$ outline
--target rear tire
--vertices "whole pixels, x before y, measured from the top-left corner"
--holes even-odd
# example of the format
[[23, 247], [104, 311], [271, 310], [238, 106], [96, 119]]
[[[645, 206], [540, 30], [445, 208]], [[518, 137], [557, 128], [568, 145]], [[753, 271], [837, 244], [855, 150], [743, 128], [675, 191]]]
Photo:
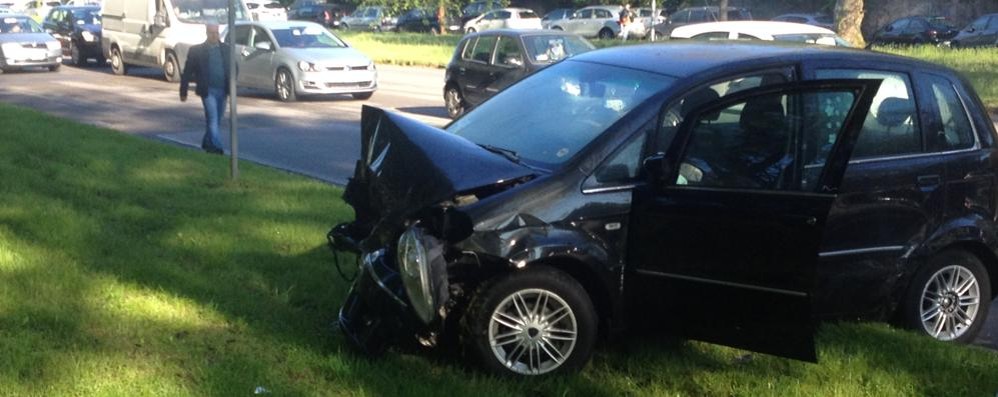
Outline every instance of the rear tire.
[[275, 92], [279, 100], [286, 102], [293, 102], [297, 100], [296, 86], [293, 75], [286, 69], [282, 68], [277, 71], [275, 78]]
[[61, 64], [54, 64], [56, 65], [52, 65], [48, 66], [48, 70], [51, 72], [56, 72], [60, 70]]
[[905, 325], [939, 340], [966, 343], [974, 340], [984, 323], [991, 301], [991, 290], [989, 274], [978, 257], [968, 252], [961, 250], [948, 250], [933, 256], [925, 266], [916, 273], [909, 286], [901, 311]]
[[117, 75], [125, 75], [127, 72], [127, 68], [124, 62], [120, 50], [116, 47], [111, 48], [111, 64], [112, 72]]
[[607, 39], [613, 39], [615, 36], [612, 30], [608, 28], [603, 28], [605, 29], [600, 30], [598, 34], [598, 38], [606, 40]]
[[582, 368], [590, 358], [597, 335], [597, 317], [592, 302], [580, 284], [566, 273], [550, 268], [540, 267], [510, 273], [482, 286], [471, 301], [462, 323], [462, 340], [467, 344], [468, 352], [483, 365], [486, 370], [495, 374], [516, 376], [574, 372]]
[[366, 100], [370, 99], [373, 95], [373, 92], [366, 92], [364, 93], [354, 93], [353, 92], [352, 97], [357, 100]]

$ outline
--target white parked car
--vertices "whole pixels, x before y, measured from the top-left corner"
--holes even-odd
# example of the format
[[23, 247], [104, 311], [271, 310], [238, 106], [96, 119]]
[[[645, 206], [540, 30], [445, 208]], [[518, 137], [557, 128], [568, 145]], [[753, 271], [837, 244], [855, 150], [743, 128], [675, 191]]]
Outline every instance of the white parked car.
[[[574, 33], [588, 38], [613, 39], [621, 33], [621, 27], [619, 23], [620, 14], [624, 7], [609, 5], [607, 6], [592, 6], [583, 8], [577, 11], [568, 19], [557, 21], [551, 25], [551, 29]], [[644, 23], [638, 23], [639, 19], [630, 29], [629, 37], [642, 38], [647, 34]]]
[[465, 25], [465, 32], [470, 33], [495, 29], [542, 29], [542, 25], [541, 18], [531, 10], [522, 8], [503, 8], [489, 11], [475, 18], [468, 21]]
[[236, 24], [234, 34], [239, 67], [238, 86], [273, 90], [281, 101], [293, 101], [304, 95], [333, 94], [351, 94], [354, 98], [364, 100], [370, 98], [377, 88], [377, 73], [373, 61], [332, 34], [324, 27], [316, 23], [304, 21], [261, 21]]
[[837, 35], [831, 30], [811, 25], [785, 22], [763, 21], [729, 21], [704, 23], [681, 26], [672, 31], [671, 38], [676, 39], [725, 40], [751, 40], [782, 41], [850, 47], [849, 43]]
[[773, 21], [786, 22], [799, 23], [817, 26], [832, 30], [834, 30], [834, 21], [831, 16], [823, 14], [783, 14], [772, 19]]
[[288, 19], [287, 11], [281, 3], [275, 0], [245, 0], [245, 5], [249, 10], [252, 20], [257, 21], [287, 21]]

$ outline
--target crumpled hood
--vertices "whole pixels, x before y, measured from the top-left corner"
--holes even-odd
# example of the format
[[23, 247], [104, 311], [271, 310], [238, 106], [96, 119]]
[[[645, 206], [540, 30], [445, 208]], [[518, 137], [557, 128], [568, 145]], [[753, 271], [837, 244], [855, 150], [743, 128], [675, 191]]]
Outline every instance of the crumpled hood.
[[370, 230], [378, 225], [388, 228], [400, 228], [406, 218], [421, 210], [454, 198], [457, 194], [486, 186], [497, 185], [534, 174], [530, 168], [514, 163], [502, 156], [488, 151], [463, 138], [403, 116], [365, 105], [362, 110], [361, 133], [361, 158], [357, 164], [354, 176], [347, 185], [344, 197], [347, 203], [354, 207], [358, 226]]

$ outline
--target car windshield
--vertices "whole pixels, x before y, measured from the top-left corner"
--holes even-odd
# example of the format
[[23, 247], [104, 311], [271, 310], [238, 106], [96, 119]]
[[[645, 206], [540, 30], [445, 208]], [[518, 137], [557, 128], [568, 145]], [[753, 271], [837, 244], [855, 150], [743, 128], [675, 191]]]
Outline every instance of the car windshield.
[[548, 35], [527, 35], [521, 37], [524, 47], [529, 55], [535, 63], [553, 63], [577, 54], [595, 49], [592, 45], [580, 37], [554, 34]]
[[[199, 24], [226, 24], [228, 21], [227, 6], [227, 0], [173, 0], [174, 12], [179, 21], [186, 23]], [[238, 21], [246, 20], [243, 7], [236, 7], [236, 12], [235, 19]]]
[[524, 163], [541, 168], [553, 169], [570, 159], [611, 126], [652, 95], [671, 85], [676, 80], [670, 77], [637, 70], [600, 64], [566, 61], [542, 70], [502, 91], [447, 127], [448, 131], [478, 144], [513, 151]]
[[816, 44], [829, 45], [845, 47], [850, 47], [851, 44], [837, 35], [828, 33], [816, 33], [808, 34], [802, 33], [800, 34], [791, 34], [775, 35], [773, 36], [774, 40], [779, 41], [795, 42], [799, 43]]
[[35, 21], [27, 17], [21, 16], [17, 16], [15, 17], [4, 17], [0, 22], [0, 33], [43, 33], [44, 31]]
[[272, 32], [278, 43], [281, 47], [294, 48], [342, 48], [347, 46], [343, 42], [324, 29], [314, 26], [293, 26], [285, 29], [273, 29]]
[[78, 24], [97, 25], [101, 24], [101, 18], [100, 14], [98, 10], [90, 9], [82, 9], [78, 10], [73, 10], [73, 18], [76, 22], [74, 23]]

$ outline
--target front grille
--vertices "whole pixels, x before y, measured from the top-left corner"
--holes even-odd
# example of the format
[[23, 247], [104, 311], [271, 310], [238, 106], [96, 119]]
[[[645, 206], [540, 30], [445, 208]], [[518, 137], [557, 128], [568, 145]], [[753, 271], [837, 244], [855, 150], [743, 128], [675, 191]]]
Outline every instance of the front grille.
[[46, 48], [48, 47], [45, 43], [22, 43], [22, 47], [27, 49]]
[[366, 70], [368, 66], [364, 65], [366, 66], [331, 66], [326, 68], [327, 70], [332, 71], [351, 71]]
[[326, 88], [364, 88], [368, 87], [373, 83], [370, 81], [363, 82], [339, 83], [326, 83]]

